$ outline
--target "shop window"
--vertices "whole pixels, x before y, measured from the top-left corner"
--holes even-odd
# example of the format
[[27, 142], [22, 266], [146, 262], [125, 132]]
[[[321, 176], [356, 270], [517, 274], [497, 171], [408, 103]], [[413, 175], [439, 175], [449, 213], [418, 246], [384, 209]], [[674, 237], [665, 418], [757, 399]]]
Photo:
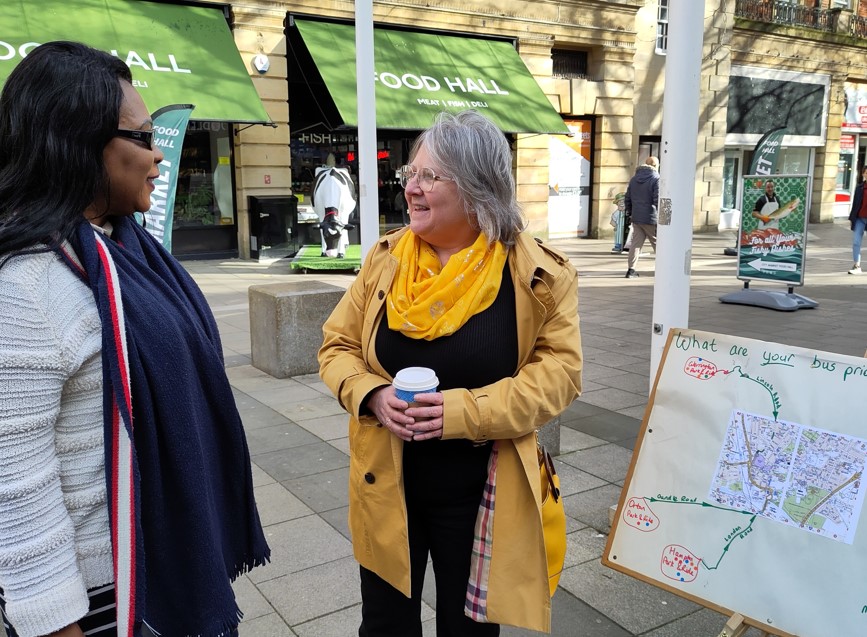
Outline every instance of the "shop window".
[[223, 122], [205, 122], [191, 121], [188, 126], [180, 161], [178, 181], [174, 209], [173, 228], [226, 226], [235, 224], [231, 162], [230, 124]]
[[786, 148], [782, 149], [780, 158], [778, 164], [778, 173], [782, 174], [799, 175], [809, 174], [811, 171], [811, 148], [799, 147], [797, 148]]
[[[315, 224], [318, 220], [313, 209], [311, 194], [314, 183], [316, 168], [322, 166], [344, 166], [348, 168], [354, 181], [358, 179], [357, 132], [303, 133], [292, 137], [290, 142], [292, 182], [293, 193], [298, 199], [299, 232], [303, 232], [305, 222]], [[377, 153], [379, 234], [383, 234], [391, 229], [405, 225], [407, 221], [405, 199], [397, 177], [397, 168], [406, 163], [413, 137], [405, 137], [398, 133], [378, 131]], [[308, 237], [304, 237], [304, 242], [318, 241], [316, 232], [311, 231]], [[360, 210], [356, 209], [352, 221], [357, 222], [360, 218]], [[359, 242], [350, 231], [350, 243]]]
[[[812, 162], [812, 149], [808, 147], [783, 147], [779, 152], [773, 174], [794, 175], [806, 175], [811, 174]], [[744, 155], [743, 166], [748, 168], [752, 163], [755, 148], [744, 149]]]
[[668, 0], [659, 0], [657, 16], [657, 30], [656, 37], [655, 52], [660, 55], [666, 55], [667, 51], [667, 47], [669, 24], [669, 4]]
[[588, 73], [588, 55], [586, 51], [559, 50], [555, 49], [552, 52], [553, 69], [552, 74], [554, 78], [569, 79], [582, 79], [587, 77]]

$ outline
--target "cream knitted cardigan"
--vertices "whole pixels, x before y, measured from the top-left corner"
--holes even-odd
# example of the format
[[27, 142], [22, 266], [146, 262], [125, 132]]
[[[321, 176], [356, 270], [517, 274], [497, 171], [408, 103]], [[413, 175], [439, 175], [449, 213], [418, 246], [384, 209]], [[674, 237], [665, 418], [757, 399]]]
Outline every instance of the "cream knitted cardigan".
[[112, 558], [105, 484], [102, 401], [101, 327], [91, 290], [52, 253], [14, 257], [0, 268], [0, 586], [3, 590], [9, 618], [21, 637], [46, 635], [82, 618], [88, 610], [87, 589], [113, 582]]

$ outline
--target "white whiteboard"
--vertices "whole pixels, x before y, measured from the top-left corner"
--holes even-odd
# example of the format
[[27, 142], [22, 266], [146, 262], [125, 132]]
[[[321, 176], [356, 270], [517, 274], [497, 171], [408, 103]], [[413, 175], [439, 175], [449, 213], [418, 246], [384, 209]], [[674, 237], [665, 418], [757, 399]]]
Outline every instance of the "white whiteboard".
[[851, 637], [867, 635], [867, 516], [863, 509], [866, 486], [862, 479], [867, 459], [867, 360], [736, 337], [689, 330], [671, 330], [603, 559], [606, 565], [724, 612], [744, 614], [748, 622], [775, 634], [803, 637]]

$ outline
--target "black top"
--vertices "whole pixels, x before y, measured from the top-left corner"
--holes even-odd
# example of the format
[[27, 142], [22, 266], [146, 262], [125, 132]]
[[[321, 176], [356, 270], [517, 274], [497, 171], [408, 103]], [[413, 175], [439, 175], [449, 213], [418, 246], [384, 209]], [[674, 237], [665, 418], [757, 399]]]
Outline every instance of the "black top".
[[[498, 295], [490, 307], [472, 317], [452, 335], [431, 340], [413, 339], [389, 328], [384, 316], [376, 333], [375, 348], [377, 358], [385, 370], [393, 377], [403, 367], [418, 366], [434, 369], [440, 382], [439, 390], [458, 388], [478, 388], [516, 374], [518, 362], [517, 324], [514, 286], [507, 262]], [[404, 444], [405, 487], [409, 496], [453, 499], [462, 497], [477, 498], [485, 481], [490, 444], [475, 445], [468, 439], [414, 441]]]

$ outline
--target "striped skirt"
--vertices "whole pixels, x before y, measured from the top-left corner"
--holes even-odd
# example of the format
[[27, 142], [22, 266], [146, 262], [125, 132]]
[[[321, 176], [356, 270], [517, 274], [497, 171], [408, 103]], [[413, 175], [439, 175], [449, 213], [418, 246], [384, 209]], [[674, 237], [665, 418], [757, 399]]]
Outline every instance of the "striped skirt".
[[[115, 590], [114, 583], [104, 586], [89, 590], [88, 594], [90, 602], [89, 611], [86, 616], [77, 622], [86, 637], [116, 637], [117, 631], [115, 596]], [[2, 596], [2, 591], [0, 591], [0, 609], [3, 625], [9, 637], [19, 637], [5, 615], [5, 600]]]

